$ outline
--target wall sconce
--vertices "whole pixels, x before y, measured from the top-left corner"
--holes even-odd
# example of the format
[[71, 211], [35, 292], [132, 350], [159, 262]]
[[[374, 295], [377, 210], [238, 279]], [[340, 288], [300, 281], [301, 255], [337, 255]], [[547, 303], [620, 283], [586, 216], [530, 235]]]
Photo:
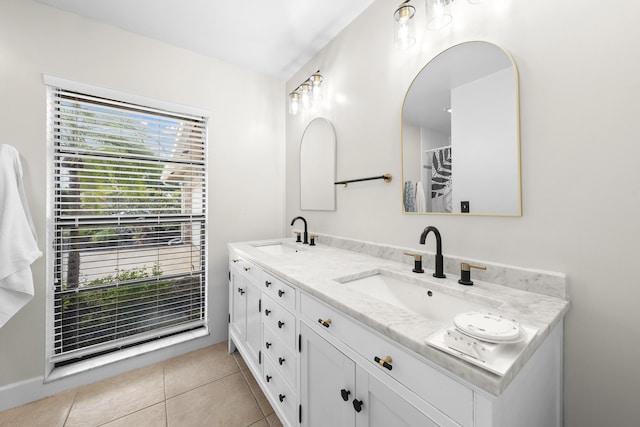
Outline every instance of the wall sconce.
[[307, 109], [311, 107], [315, 101], [322, 99], [322, 87], [323, 77], [318, 70], [296, 88], [293, 92], [289, 93], [289, 112], [291, 115], [295, 115], [299, 113], [301, 109]]
[[300, 95], [296, 92], [295, 91], [289, 94], [289, 113], [293, 115], [295, 115], [299, 112], [300, 106]]
[[410, 47], [415, 44], [416, 41], [414, 23], [413, 18], [415, 14], [415, 8], [409, 4], [410, 0], [402, 2], [394, 14], [394, 43], [396, 48], [405, 49]]
[[426, 0], [427, 22], [427, 28], [431, 30], [439, 30], [447, 26], [453, 20], [451, 3], [452, 4], [454, 0]]
[[[445, 27], [451, 23], [453, 19], [453, 15], [452, 4], [455, 0], [426, 0], [427, 16], [427, 28], [431, 30], [439, 30]], [[468, 3], [475, 5], [482, 4], [486, 0], [468, 0]]]

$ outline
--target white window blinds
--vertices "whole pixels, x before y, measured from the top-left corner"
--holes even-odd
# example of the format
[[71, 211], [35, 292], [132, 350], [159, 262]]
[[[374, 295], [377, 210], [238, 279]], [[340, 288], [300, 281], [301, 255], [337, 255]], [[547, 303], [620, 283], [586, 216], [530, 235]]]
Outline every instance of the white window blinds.
[[206, 118], [170, 112], [49, 85], [49, 132], [53, 189], [53, 233], [51, 237], [54, 297], [51, 362], [59, 364], [176, 333], [204, 326], [206, 318]]

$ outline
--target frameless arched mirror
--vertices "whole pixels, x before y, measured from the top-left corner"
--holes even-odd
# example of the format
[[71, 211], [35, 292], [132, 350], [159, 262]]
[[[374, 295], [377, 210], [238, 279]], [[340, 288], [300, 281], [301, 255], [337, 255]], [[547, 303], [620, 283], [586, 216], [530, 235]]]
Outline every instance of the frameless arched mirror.
[[476, 41], [453, 46], [435, 57], [418, 74], [407, 91], [402, 112], [402, 131], [403, 193], [404, 213], [441, 213], [521, 216], [521, 205], [518, 74], [514, 61], [506, 51], [492, 43]]
[[336, 138], [333, 126], [330, 121], [324, 118], [314, 118], [307, 126], [303, 134], [300, 146], [300, 206], [302, 210], [312, 210], [331, 211], [335, 210], [335, 189], [336, 153]]

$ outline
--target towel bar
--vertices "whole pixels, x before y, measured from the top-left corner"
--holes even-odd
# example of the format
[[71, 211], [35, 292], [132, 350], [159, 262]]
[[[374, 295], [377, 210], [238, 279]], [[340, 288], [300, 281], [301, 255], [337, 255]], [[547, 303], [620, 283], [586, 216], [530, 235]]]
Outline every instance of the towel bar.
[[386, 182], [391, 182], [392, 178], [392, 174], [384, 174], [384, 175], [372, 177], [356, 179], [340, 181], [338, 181], [334, 183], [335, 185], [342, 184], [346, 187], [349, 183], [365, 181], [382, 179]]

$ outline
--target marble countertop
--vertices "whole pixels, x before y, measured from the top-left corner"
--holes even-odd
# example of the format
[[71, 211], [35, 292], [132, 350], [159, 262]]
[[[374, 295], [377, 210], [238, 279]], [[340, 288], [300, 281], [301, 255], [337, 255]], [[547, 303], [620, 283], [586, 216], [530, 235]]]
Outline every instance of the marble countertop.
[[[462, 286], [457, 283], [459, 277], [447, 272], [447, 279], [435, 279], [425, 263], [425, 274], [412, 273], [413, 261], [409, 263], [366, 254], [361, 251], [320, 244], [312, 247], [295, 243], [293, 239], [271, 239], [262, 241], [230, 243], [229, 248], [289, 283], [314, 296], [389, 338], [399, 343], [475, 386], [493, 395], [500, 395], [550, 332], [562, 319], [569, 309], [569, 301], [563, 298], [541, 294], [476, 279], [476, 271], [471, 272], [475, 286]], [[382, 271], [386, 274], [412, 282], [425, 284], [432, 289], [480, 303], [492, 302], [492, 312], [531, 327], [538, 328], [538, 332], [504, 376], [496, 375], [428, 345], [425, 340], [433, 334], [452, 325], [428, 319], [410, 311], [402, 309], [352, 289], [340, 282], [367, 276]], [[299, 248], [298, 252], [271, 254], [258, 247], [281, 243]], [[395, 248], [397, 252], [402, 253], [403, 248]], [[523, 270], [526, 275], [530, 270]]]

